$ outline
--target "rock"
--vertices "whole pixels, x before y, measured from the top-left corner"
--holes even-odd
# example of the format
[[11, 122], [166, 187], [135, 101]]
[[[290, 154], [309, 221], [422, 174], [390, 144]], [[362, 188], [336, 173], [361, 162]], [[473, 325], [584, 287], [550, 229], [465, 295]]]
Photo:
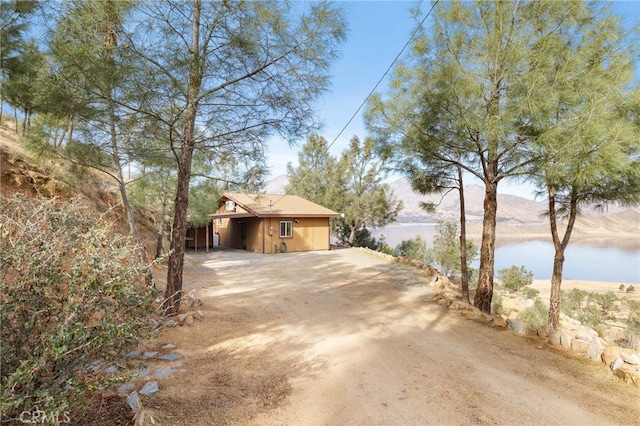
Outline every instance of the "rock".
[[129, 383], [122, 384], [122, 385], [118, 387], [117, 392], [122, 394], [127, 393], [127, 392], [135, 387], [135, 384], [131, 382], [127, 382]]
[[560, 339], [560, 343], [563, 348], [567, 349], [571, 349], [571, 342], [574, 338], [572, 334], [569, 332], [565, 330], [561, 330]]
[[633, 365], [640, 365], [640, 356], [637, 354], [631, 354], [623, 353], [622, 355], [622, 359], [623, 359], [625, 363]]
[[621, 368], [624, 364], [624, 360], [620, 357], [618, 357], [612, 362], [611, 362], [610, 366], [611, 370], [615, 372], [617, 370]]
[[155, 381], [151, 381], [146, 383], [145, 384], [142, 388], [139, 393], [142, 395], [150, 395], [158, 392], [159, 390], [158, 383]]
[[446, 308], [450, 306], [451, 305], [451, 301], [445, 297], [441, 297], [437, 302], [437, 304]]
[[601, 339], [595, 338], [590, 342], [586, 352], [588, 357], [593, 360], [600, 361], [604, 348]]
[[557, 330], [552, 330], [549, 332], [549, 336], [548, 340], [549, 344], [556, 346], [559, 346], [561, 343], [561, 331], [556, 329]]
[[138, 393], [136, 391], [132, 391], [127, 397], [125, 401], [128, 405], [134, 412], [139, 410], [142, 406], [140, 402]]
[[610, 366], [613, 362], [613, 361], [621, 356], [620, 347], [616, 346], [611, 345], [613, 346], [608, 346], [604, 349], [601, 357], [602, 361], [605, 365]]
[[493, 326], [498, 327], [505, 328], [508, 326], [508, 322], [506, 318], [505, 318], [499, 314], [496, 314], [493, 318]]
[[517, 320], [509, 319], [507, 322], [507, 328], [513, 331], [517, 334], [525, 334], [525, 325], [521, 322]]
[[194, 321], [194, 319], [192, 315], [190, 315], [185, 318], [184, 323], [185, 325], [189, 326], [193, 325]]
[[167, 344], [163, 346], [162, 345], [162, 349], [175, 349], [176, 347], [176, 345], [170, 343], [168, 344]]
[[150, 370], [149, 367], [148, 367], [141, 366], [136, 369], [135, 373], [134, 373], [136, 377], [144, 377], [150, 374]]
[[625, 369], [623, 368], [619, 368], [614, 371], [614, 375], [621, 378], [625, 383], [635, 386], [640, 388], [640, 372], [632, 370]]
[[175, 373], [180, 370], [174, 369], [156, 369], [154, 373], [154, 377], [159, 378], [164, 378], [169, 376]]
[[140, 357], [141, 354], [137, 351], [132, 351], [126, 354], [127, 359], [128, 358], [136, 358]]
[[455, 310], [460, 311], [472, 310], [472, 306], [460, 300], [454, 300], [449, 306], [450, 311], [451, 310]]
[[194, 318], [200, 320], [204, 318], [204, 315], [201, 310], [197, 310], [193, 315]]
[[541, 339], [545, 340], [548, 338], [549, 334], [549, 326], [547, 325], [544, 325], [540, 326], [536, 326], [535, 328], [537, 336]]
[[582, 339], [581, 339], [576, 338], [571, 341], [571, 349], [576, 352], [581, 353], [586, 353], [589, 347], [590, 342]]
[[143, 353], [143, 358], [148, 359], [146, 358], [151, 358], [157, 355], [159, 353], [156, 351], [148, 351]]
[[169, 353], [167, 354], [161, 355], [157, 357], [157, 359], [164, 360], [173, 361], [182, 358], [182, 356], [178, 354], [173, 353]]

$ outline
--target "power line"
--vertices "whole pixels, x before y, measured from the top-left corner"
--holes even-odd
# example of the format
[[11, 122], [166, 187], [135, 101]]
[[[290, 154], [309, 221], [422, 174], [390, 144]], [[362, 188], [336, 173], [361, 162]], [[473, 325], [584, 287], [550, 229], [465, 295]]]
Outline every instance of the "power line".
[[327, 152], [342, 134], [357, 115], [381, 83], [404, 52], [414, 39], [426, 20], [431, 14], [435, 7], [440, 1], [436, 0], [427, 14], [423, 18], [420, 23], [413, 32], [408, 40], [387, 68], [375, 85], [364, 99], [360, 105], [334, 139], [327, 147]]
[[[431, 15], [434, 9], [439, 2], [439, 0], [435, 0], [430, 9], [420, 22], [419, 24], [412, 33], [410, 37], [390, 64], [377, 82], [364, 99], [356, 110], [330, 144], [327, 146], [325, 154], [328, 153], [329, 149], [331, 148], [361, 110], [388, 74], [407, 48], [415, 38], [418, 32], [422, 27], [424, 23]], [[273, 203], [274, 205], [284, 197], [283, 194], [277, 201]]]

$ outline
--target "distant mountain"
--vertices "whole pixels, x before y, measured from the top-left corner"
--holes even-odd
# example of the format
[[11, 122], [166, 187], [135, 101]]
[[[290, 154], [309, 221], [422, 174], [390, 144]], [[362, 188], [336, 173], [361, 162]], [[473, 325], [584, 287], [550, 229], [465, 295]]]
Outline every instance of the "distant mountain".
[[285, 193], [284, 189], [289, 182], [287, 175], [279, 175], [267, 182], [263, 191], [267, 194], [283, 194]]
[[[459, 217], [460, 205], [458, 192], [454, 190], [442, 195], [428, 195], [424, 196], [412, 190], [410, 183], [405, 179], [401, 179], [391, 182], [390, 186], [397, 198], [403, 201], [404, 207], [397, 222], [408, 223], [436, 222], [440, 220], [458, 221]], [[514, 195], [498, 194], [498, 222], [525, 224], [536, 224], [542, 222], [541, 215], [545, 208], [545, 204]], [[466, 216], [468, 223], [481, 223], [483, 215], [484, 188], [478, 185], [469, 185], [464, 187]], [[437, 205], [435, 213], [428, 213], [420, 208], [420, 202], [429, 202]]]
[[[403, 202], [404, 207], [398, 218], [398, 223], [434, 223], [440, 220], [450, 220], [457, 221], [459, 217], [459, 200], [457, 192], [453, 191], [444, 196], [437, 195], [423, 196], [412, 190], [408, 180], [400, 179], [389, 184], [397, 198]], [[512, 195], [498, 194], [498, 222], [532, 224], [541, 223], [540, 213], [544, 210], [545, 204]], [[467, 220], [471, 223], [482, 221], [484, 190], [480, 185], [465, 186], [465, 202], [467, 214]], [[272, 194], [283, 194], [285, 186], [289, 183], [286, 175], [280, 175], [266, 183], [265, 193]], [[440, 203], [434, 214], [427, 213], [419, 207], [419, 202], [427, 202]]]

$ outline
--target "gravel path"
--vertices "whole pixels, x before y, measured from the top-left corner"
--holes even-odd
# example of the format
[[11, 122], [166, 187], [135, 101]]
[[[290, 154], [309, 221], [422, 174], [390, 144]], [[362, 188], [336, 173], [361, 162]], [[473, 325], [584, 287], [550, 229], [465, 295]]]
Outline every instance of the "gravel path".
[[160, 392], [144, 401], [161, 424], [350, 425], [466, 424], [638, 424], [640, 417], [640, 392], [611, 375], [602, 364], [571, 356], [538, 340], [525, 338], [465, 319], [431, 302], [432, 289], [425, 285], [427, 277], [421, 270], [355, 249], [269, 255], [219, 249], [209, 253], [192, 253], [187, 256], [184, 289], [193, 289], [202, 302], [203, 320], [192, 325], [164, 331], [157, 343], [174, 343], [184, 358], [174, 364], [182, 371], [160, 382]]

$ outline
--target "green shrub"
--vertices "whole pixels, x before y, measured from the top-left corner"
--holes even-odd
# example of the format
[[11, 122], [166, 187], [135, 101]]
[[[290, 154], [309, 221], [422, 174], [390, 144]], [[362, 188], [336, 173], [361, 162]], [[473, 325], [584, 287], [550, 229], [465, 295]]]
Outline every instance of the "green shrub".
[[633, 285], [629, 285], [626, 290], [626, 293], [633, 293], [637, 290], [636, 289]]
[[526, 270], [524, 266], [519, 267], [514, 265], [509, 268], [504, 268], [499, 270], [497, 275], [501, 288], [511, 292], [516, 292], [532, 284], [533, 272]]
[[533, 306], [529, 307], [522, 311], [517, 315], [516, 319], [520, 321], [538, 326], [541, 326], [547, 324], [549, 314], [548, 309], [541, 299], [536, 299]]
[[0, 349], [2, 370], [2, 383], [0, 409], [3, 418], [14, 418], [22, 412], [37, 409], [47, 412], [60, 412], [72, 406], [78, 407], [88, 391], [98, 389], [109, 383], [105, 368], [96, 368], [101, 361], [103, 367], [110, 363], [123, 362], [128, 348], [150, 335], [153, 328], [153, 291], [143, 284], [147, 266], [141, 263], [130, 240], [114, 232], [105, 218], [91, 218], [79, 201], [69, 202], [39, 198], [33, 200], [17, 197], [9, 199], [2, 197], [0, 201], [0, 269], [1, 273], [0, 294], [2, 308], [0, 312], [2, 344]]
[[539, 290], [528, 287], [525, 287], [522, 291], [523, 295], [525, 299], [533, 299], [537, 298], [539, 294]]
[[510, 310], [506, 310], [503, 305], [503, 298], [498, 292], [494, 291], [492, 297], [492, 305], [495, 305], [495, 313], [501, 314], [502, 315], [509, 316], [510, 312]]
[[597, 326], [603, 322], [604, 318], [601, 310], [595, 305], [591, 304], [585, 308], [582, 312], [577, 315], [577, 319], [583, 324], [593, 327]]
[[418, 260], [428, 264], [430, 259], [428, 253], [426, 241], [420, 236], [416, 236], [416, 239], [404, 240], [398, 245], [396, 247], [394, 251], [395, 256], [401, 256], [409, 258]]

